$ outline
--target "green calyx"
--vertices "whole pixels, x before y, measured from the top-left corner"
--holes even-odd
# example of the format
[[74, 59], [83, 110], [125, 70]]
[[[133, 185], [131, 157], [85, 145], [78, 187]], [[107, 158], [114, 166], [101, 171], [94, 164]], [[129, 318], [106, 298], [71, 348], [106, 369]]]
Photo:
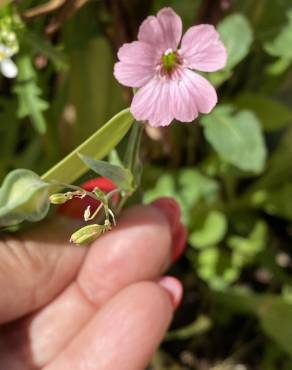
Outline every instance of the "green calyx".
[[172, 71], [174, 67], [178, 64], [179, 61], [177, 53], [173, 51], [167, 53], [162, 56], [162, 62], [164, 69], [168, 72]]

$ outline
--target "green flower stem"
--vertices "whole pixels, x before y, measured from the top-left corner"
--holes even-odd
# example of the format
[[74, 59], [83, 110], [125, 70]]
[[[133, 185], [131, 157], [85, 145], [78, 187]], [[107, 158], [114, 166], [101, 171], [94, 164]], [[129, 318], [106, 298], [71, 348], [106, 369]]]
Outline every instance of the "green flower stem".
[[124, 162], [125, 167], [129, 169], [133, 175], [136, 180], [137, 170], [140, 170], [136, 167], [140, 165], [140, 151], [141, 141], [144, 129], [144, 124], [135, 121], [131, 131], [128, 143], [128, 147], [125, 155]]
[[[95, 200], [100, 200], [95, 193], [87, 191], [81, 187], [69, 184], [62, 183], [55, 181], [49, 181], [49, 183], [56, 187], [64, 188], [64, 189], [68, 188], [68, 189], [80, 191]], [[108, 200], [110, 200], [114, 194], [120, 193], [122, 191], [118, 188], [115, 189], [105, 195]]]
[[90, 197], [95, 200], [98, 200], [98, 198], [94, 193], [86, 191], [86, 190], [78, 186], [73, 185], [69, 184], [62, 183], [52, 180], [53, 181], [48, 181], [49, 184], [52, 184], [53, 188], [58, 187], [63, 189], [63, 188], [67, 189], [66, 188], [77, 191], [81, 191], [84, 194]]
[[110, 192], [106, 194], [106, 197], [109, 201], [112, 197], [112, 196], [116, 194], [121, 192], [122, 191], [118, 188], [115, 189]]
[[[134, 122], [130, 135], [128, 142], [128, 147], [124, 159], [124, 166], [132, 172], [135, 182], [135, 188], [139, 187], [142, 167], [140, 160], [140, 153], [141, 141], [144, 129], [144, 124], [138, 122]], [[128, 199], [132, 195], [128, 193], [122, 196], [116, 210], [116, 214], [119, 214]]]

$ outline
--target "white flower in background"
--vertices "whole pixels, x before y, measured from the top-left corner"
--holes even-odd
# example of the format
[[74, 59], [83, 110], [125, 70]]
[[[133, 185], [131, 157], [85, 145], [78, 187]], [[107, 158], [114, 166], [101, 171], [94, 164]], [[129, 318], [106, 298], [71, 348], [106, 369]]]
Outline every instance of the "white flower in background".
[[19, 44], [17, 36], [17, 33], [20, 33], [23, 27], [21, 20], [14, 12], [13, 8], [8, 5], [1, 10], [0, 19], [0, 71], [5, 77], [10, 78], [15, 78], [18, 73], [18, 69], [12, 58], [19, 50]]
[[10, 78], [14, 78], [17, 76], [18, 70], [16, 65], [11, 58], [15, 53], [15, 50], [6, 46], [2, 44], [0, 44], [0, 68], [1, 72], [5, 77]]

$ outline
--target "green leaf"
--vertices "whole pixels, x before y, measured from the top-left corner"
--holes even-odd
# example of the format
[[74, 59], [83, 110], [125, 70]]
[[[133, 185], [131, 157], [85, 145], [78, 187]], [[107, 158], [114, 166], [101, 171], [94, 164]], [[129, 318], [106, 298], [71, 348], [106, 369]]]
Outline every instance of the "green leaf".
[[233, 250], [232, 259], [232, 263], [238, 267], [241, 267], [249, 263], [253, 262], [255, 256], [259, 253], [265, 248], [266, 244], [268, 231], [266, 223], [260, 220], [255, 224], [255, 225], [248, 237], [243, 237], [235, 235], [228, 238], [227, 243]]
[[122, 191], [133, 192], [134, 188], [134, 181], [133, 176], [129, 170], [125, 168], [115, 165], [108, 163], [108, 162], [96, 160], [84, 155], [79, 154], [80, 159], [92, 170], [96, 173], [100, 175], [108, 178], [114, 182]]
[[227, 63], [225, 69], [229, 70], [233, 69], [236, 65], [248, 55], [253, 39], [253, 35], [251, 26], [247, 20], [242, 14], [237, 14], [235, 13], [226, 17], [219, 23], [218, 28], [219, 33], [224, 44], [227, 49], [228, 56]]
[[250, 92], [239, 95], [235, 100], [234, 103], [239, 109], [245, 109], [253, 111], [261, 122], [262, 126], [265, 131], [271, 131], [278, 130], [288, 125], [292, 120], [292, 111], [288, 107], [281, 103], [269, 97], [257, 94], [249, 93]]
[[291, 345], [292, 339], [292, 304], [287, 303], [279, 297], [265, 297], [260, 300], [258, 307], [258, 316], [260, 320], [262, 326], [267, 335], [269, 336], [276, 342], [292, 357], [292, 349]]
[[54, 180], [63, 183], [72, 183], [75, 181], [87, 171], [87, 167], [79, 158], [78, 154], [82, 154], [96, 159], [100, 159], [107, 155], [120, 141], [125, 135], [133, 123], [133, 117], [127, 108], [116, 115], [101, 128], [61, 161], [42, 176], [43, 181], [50, 181]]
[[240, 274], [240, 270], [230, 265], [230, 259], [228, 255], [219, 251], [218, 247], [209, 247], [199, 251], [197, 265], [196, 270], [200, 278], [208, 283], [209, 286], [214, 290], [224, 290], [232, 283], [237, 280]]
[[192, 207], [201, 199], [208, 201], [213, 200], [218, 191], [218, 186], [217, 182], [209, 177], [204, 175], [198, 170], [194, 168], [185, 168], [175, 173], [167, 172], [161, 175], [152, 189], [145, 192], [145, 199], [147, 203], [161, 196], [170, 196], [179, 197], [181, 201], [188, 209]]
[[292, 53], [291, 48], [287, 45], [291, 45], [292, 41], [292, 10], [287, 12], [288, 22], [284, 28], [281, 31], [275, 38], [274, 40], [266, 42], [264, 45], [266, 52], [271, 55], [278, 58], [275, 62], [268, 66], [267, 72], [273, 75], [277, 75], [283, 73], [291, 65], [292, 61]]
[[189, 225], [194, 217], [191, 211], [196, 204], [201, 200], [208, 204], [213, 202], [217, 195], [218, 191], [218, 185], [216, 181], [204, 175], [199, 171], [193, 168], [185, 168], [173, 173], [169, 172], [165, 172], [164, 174], [160, 175], [155, 185], [151, 189], [144, 192], [144, 201], [148, 203], [160, 197], [167, 196], [175, 198], [181, 206], [183, 221]]
[[198, 170], [194, 168], [186, 168], [180, 170], [178, 176], [178, 181], [180, 188], [180, 192], [182, 200], [185, 206], [189, 208], [193, 206], [201, 199], [211, 202], [216, 197], [218, 190], [218, 183], [213, 179], [209, 177], [204, 175]]
[[218, 31], [223, 42], [227, 50], [228, 56], [226, 65], [224, 69], [215, 73], [208, 75], [209, 80], [215, 85], [217, 86], [229, 78], [232, 74], [232, 69], [241, 61], [248, 55], [253, 39], [253, 34], [252, 29], [248, 21], [242, 14], [238, 13], [234, 13], [224, 18], [218, 25]]
[[0, 189], [0, 226], [8, 226], [17, 224], [25, 220], [34, 222], [40, 220], [45, 217], [49, 209], [48, 184], [40, 179], [40, 177], [32, 171], [24, 169], [18, 169], [9, 173], [6, 177]]
[[46, 125], [45, 120], [42, 112], [48, 108], [48, 103], [40, 97], [41, 91], [37, 84], [36, 78], [36, 74], [31, 61], [30, 56], [25, 54], [18, 57], [18, 72], [17, 83], [14, 89], [15, 92], [18, 96], [19, 102], [18, 113], [17, 111], [18, 118], [23, 118], [29, 116], [34, 127], [36, 131], [40, 134], [44, 134], [46, 130]]
[[256, 173], [260, 173], [264, 170], [267, 152], [260, 124], [257, 118], [252, 112], [245, 110], [234, 113], [233, 107], [228, 105], [221, 105], [214, 109], [212, 113], [201, 118], [204, 128], [204, 134], [207, 140], [217, 152], [222, 159], [242, 170]]
[[[289, 66], [292, 61], [292, 47], [291, 49], [292, 41], [292, 9], [287, 14], [288, 18], [288, 22], [286, 25], [276, 37], [274, 40], [265, 43], [264, 46], [266, 52], [273, 56], [278, 57], [282, 60], [283, 67], [278, 69], [280, 74]], [[287, 60], [287, 63], [283, 62]]]
[[267, 190], [263, 192], [262, 201], [259, 205], [269, 214], [275, 216], [281, 217], [292, 221], [292, 183], [288, 183], [274, 190]]
[[251, 190], [257, 190], [261, 191], [267, 189], [271, 189], [275, 188], [276, 190], [286, 182], [292, 181], [291, 160], [292, 162], [292, 149], [291, 145], [292, 137], [292, 127], [288, 126], [281, 138], [277, 146], [270, 156], [269, 160], [267, 164], [267, 168], [264, 174], [254, 185]]
[[214, 245], [220, 242], [224, 237], [227, 231], [227, 220], [225, 215], [221, 212], [214, 210], [209, 212], [201, 227], [191, 233], [189, 241], [192, 246], [199, 249]]
[[145, 203], [149, 203], [158, 198], [162, 196], [166, 196], [173, 197], [177, 196], [178, 192], [176, 191], [175, 184], [174, 175], [170, 173], [163, 173], [158, 179], [154, 186], [152, 186], [150, 190], [144, 192], [144, 201]]
[[201, 277], [202, 278], [208, 280], [215, 276], [216, 272], [216, 268], [220, 258], [220, 253], [217, 247], [212, 246], [212, 247], [204, 249], [199, 252], [198, 259], [198, 265], [199, 267], [198, 272]]
[[110, 163], [114, 165], [122, 167], [123, 165], [122, 159], [121, 159], [117, 150], [117, 149], [113, 148], [115, 149], [112, 149], [108, 155], [109, 164]]

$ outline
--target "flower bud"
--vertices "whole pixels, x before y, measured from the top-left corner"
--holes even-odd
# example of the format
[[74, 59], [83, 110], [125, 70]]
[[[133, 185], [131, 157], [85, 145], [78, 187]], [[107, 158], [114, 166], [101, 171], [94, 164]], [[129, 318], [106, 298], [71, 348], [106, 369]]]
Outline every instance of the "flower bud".
[[103, 225], [96, 224], [92, 224], [84, 227], [78, 230], [74, 233], [72, 235], [70, 239], [70, 242], [81, 245], [83, 244], [87, 244], [91, 242], [92, 242], [105, 231], [105, 226]]
[[57, 205], [66, 203], [69, 199], [72, 199], [67, 195], [69, 194], [63, 193], [54, 193], [56, 194], [52, 194], [49, 198], [51, 204], [55, 204]]

